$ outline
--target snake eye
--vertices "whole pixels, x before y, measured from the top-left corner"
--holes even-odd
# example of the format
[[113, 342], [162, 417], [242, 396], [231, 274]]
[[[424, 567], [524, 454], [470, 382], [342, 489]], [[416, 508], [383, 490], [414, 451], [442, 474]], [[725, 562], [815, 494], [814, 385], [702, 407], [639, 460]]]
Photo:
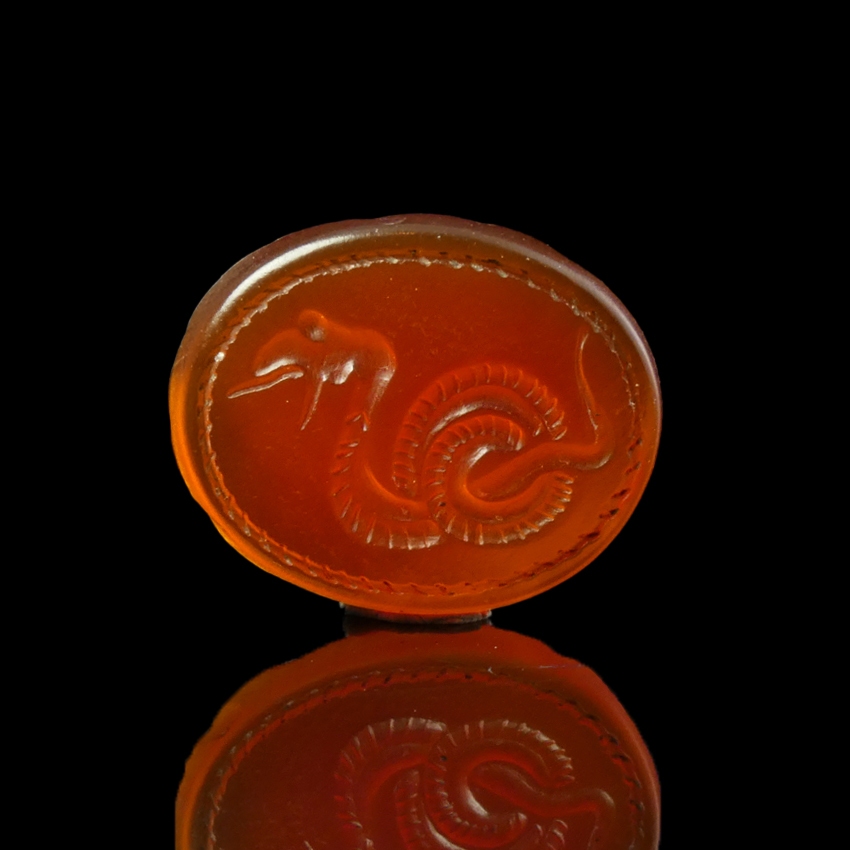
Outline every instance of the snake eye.
[[321, 342], [326, 339], [327, 319], [320, 312], [313, 310], [305, 310], [300, 314], [298, 324], [303, 334], [312, 341]]

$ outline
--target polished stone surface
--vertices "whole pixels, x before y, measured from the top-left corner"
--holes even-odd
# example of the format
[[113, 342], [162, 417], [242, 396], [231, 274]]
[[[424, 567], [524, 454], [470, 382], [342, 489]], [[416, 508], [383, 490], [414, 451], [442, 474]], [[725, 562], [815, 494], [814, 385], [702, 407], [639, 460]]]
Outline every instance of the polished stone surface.
[[598, 280], [538, 242], [504, 229], [431, 215], [322, 226], [282, 239], [253, 254], [228, 272], [198, 307], [174, 365], [171, 394], [173, 442], [184, 478], [225, 538], [253, 563], [294, 583], [352, 606], [398, 615], [450, 617], [480, 613], [540, 593], [581, 570], [612, 540], [635, 508], [654, 464], [660, 427], [660, 395], [652, 357], [638, 328], [621, 304]]

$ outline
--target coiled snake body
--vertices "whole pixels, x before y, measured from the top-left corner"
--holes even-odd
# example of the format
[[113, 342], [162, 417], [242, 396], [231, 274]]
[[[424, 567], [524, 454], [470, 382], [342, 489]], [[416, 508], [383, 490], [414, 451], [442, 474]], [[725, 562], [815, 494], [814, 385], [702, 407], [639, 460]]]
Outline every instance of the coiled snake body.
[[[607, 463], [611, 455], [610, 425], [604, 413], [598, 413], [582, 367], [587, 332], [578, 341], [575, 360], [577, 386], [595, 437], [585, 445], [566, 441], [565, 411], [548, 389], [529, 373], [512, 365], [487, 363], [459, 368], [439, 377], [418, 398], [405, 417], [392, 450], [391, 489], [373, 471], [364, 443], [371, 435], [371, 420], [396, 370], [395, 354], [388, 340], [376, 331], [339, 325], [313, 309], [301, 312], [297, 327], [274, 336], [257, 354], [253, 379], [229, 392], [230, 399], [272, 388], [283, 381], [306, 376], [311, 387], [305, 399], [301, 428], [306, 428], [314, 414], [324, 383], [343, 384], [354, 374], [362, 386], [343, 425], [332, 466], [330, 495], [337, 517], [351, 535], [366, 544], [391, 548], [418, 549], [434, 546], [450, 536], [477, 545], [504, 544], [536, 533], [563, 513], [572, 496], [570, 469], [596, 469]], [[483, 457], [495, 452], [511, 454], [497, 468], [475, 478], [472, 471]]]
[[[373, 838], [388, 814], [394, 831], [409, 850], [463, 850], [470, 847], [492, 850], [567, 850], [567, 836], [571, 818], [582, 817], [588, 848], [602, 842], [613, 815], [613, 799], [605, 792], [596, 788], [576, 789], [570, 757], [552, 739], [525, 724], [506, 720], [487, 720], [450, 728], [444, 723], [411, 716], [369, 725], [350, 740], [341, 754], [336, 771], [338, 809], [348, 849], [355, 850], [378, 850]], [[501, 801], [489, 810], [484, 800]]]

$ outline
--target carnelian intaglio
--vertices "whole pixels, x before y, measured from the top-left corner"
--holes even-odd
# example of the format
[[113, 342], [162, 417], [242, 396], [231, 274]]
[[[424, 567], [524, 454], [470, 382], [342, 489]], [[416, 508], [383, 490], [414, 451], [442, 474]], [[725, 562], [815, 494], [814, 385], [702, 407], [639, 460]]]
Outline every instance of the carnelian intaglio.
[[230, 847], [263, 850], [526, 850], [655, 850], [659, 836], [659, 789], [653, 762], [636, 728], [614, 695], [592, 671], [535, 640], [488, 626], [459, 633], [373, 631], [326, 646], [303, 658], [260, 674], [229, 701], [188, 761], [177, 804], [177, 850], [225, 850]]
[[602, 283], [547, 247], [527, 237], [499, 228], [435, 215], [327, 225], [283, 238], [238, 263], [209, 291], [192, 318], [172, 372], [171, 405], [174, 445], [183, 476], [226, 540], [259, 566], [303, 587], [353, 606], [405, 616], [470, 615], [527, 598], [568, 578], [600, 553], [623, 526], [645, 487], [656, 454], [660, 424], [660, 394], [653, 360], [640, 331], [623, 306]]

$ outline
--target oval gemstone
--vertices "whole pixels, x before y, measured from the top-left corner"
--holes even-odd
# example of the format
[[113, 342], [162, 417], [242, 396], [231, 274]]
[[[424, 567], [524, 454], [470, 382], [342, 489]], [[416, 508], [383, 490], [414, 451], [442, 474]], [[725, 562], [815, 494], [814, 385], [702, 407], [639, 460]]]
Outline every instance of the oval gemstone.
[[542, 244], [509, 230], [434, 215], [327, 225], [283, 238], [243, 260], [223, 276], [196, 309], [171, 375], [171, 409], [174, 445], [179, 465], [193, 494], [228, 541], [261, 568], [347, 605], [404, 617], [473, 615], [535, 595], [576, 573], [596, 557], [622, 528], [646, 485], [656, 454], [660, 425], [660, 393], [652, 356], [632, 317], [601, 282]]

